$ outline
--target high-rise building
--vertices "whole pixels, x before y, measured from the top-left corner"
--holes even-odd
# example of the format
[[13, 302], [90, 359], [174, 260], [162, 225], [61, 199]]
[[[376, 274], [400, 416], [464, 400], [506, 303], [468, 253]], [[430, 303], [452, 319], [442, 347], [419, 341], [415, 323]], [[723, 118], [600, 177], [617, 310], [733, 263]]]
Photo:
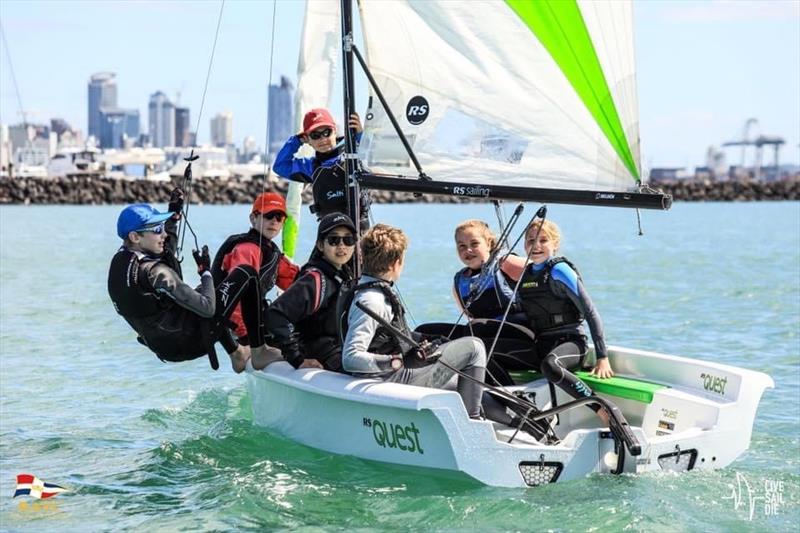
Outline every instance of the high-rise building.
[[191, 134], [190, 127], [190, 112], [189, 108], [181, 107], [175, 107], [175, 146], [181, 147], [192, 146], [193, 144], [190, 140]]
[[88, 85], [88, 135], [99, 139], [101, 126], [101, 110], [105, 108], [117, 108], [117, 95], [116, 74], [111, 72], [103, 72], [91, 75]]
[[211, 119], [211, 141], [214, 146], [223, 147], [232, 144], [233, 140], [232, 120], [233, 114], [229, 111], [219, 113]]
[[158, 147], [175, 146], [175, 107], [164, 93], [158, 91], [150, 96], [149, 105], [149, 131], [151, 142], [154, 147]]
[[101, 113], [100, 145], [104, 148], [124, 148], [126, 144], [125, 139], [137, 140], [140, 132], [140, 115], [138, 110], [134, 109], [104, 109]]
[[71, 126], [64, 119], [60, 118], [52, 118], [50, 122], [50, 129], [54, 132], [60, 137], [66, 132], [71, 131]]
[[281, 76], [280, 85], [270, 85], [268, 92], [268, 117], [269, 139], [269, 153], [273, 154], [280, 150], [284, 143], [294, 132], [293, 86], [286, 76]]

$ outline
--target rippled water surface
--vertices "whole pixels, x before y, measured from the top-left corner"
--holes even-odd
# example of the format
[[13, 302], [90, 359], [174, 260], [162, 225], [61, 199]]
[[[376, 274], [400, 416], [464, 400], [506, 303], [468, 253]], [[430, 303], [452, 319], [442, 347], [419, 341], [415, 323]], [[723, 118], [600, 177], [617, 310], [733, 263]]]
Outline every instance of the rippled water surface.
[[[243, 379], [228, 368], [214, 374], [204, 359], [178, 365], [163, 364], [139, 345], [111, 305], [106, 292], [107, 265], [119, 243], [114, 230], [119, 207], [0, 207], [0, 528], [4, 530], [260, 530], [265, 528], [419, 530], [478, 530], [789, 531], [800, 522], [800, 203], [679, 204], [667, 213], [643, 212], [645, 237], [637, 237], [635, 212], [624, 210], [551, 206], [549, 215], [565, 230], [562, 252], [577, 263], [603, 317], [609, 343], [701, 358], [768, 372], [777, 388], [766, 392], [758, 412], [750, 450], [725, 471], [679, 475], [597, 476], [531, 490], [490, 488], [464, 480], [328, 454], [302, 446], [254, 426]], [[481, 217], [494, 221], [493, 209], [483, 206], [376, 206], [375, 218], [406, 229], [412, 243], [400, 288], [417, 322], [456, 318], [449, 287], [458, 263], [452, 246], [452, 227], [464, 218]], [[203, 240], [215, 249], [227, 234], [246, 230], [248, 206], [193, 206], [193, 224]], [[13, 498], [15, 474], [25, 472], [71, 489], [44, 505]], [[782, 504], [769, 516], [757, 499], [751, 521], [747, 502], [736, 510], [730, 496], [738, 475], [750, 483], [754, 496], [763, 496], [765, 481], [781, 488]], [[314, 229], [305, 216], [299, 257], [307, 256]]]

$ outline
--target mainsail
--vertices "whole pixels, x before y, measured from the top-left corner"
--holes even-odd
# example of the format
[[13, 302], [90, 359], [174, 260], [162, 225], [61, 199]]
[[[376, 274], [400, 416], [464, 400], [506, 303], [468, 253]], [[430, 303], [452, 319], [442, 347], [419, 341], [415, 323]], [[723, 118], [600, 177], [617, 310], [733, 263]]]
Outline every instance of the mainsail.
[[[367, 64], [427, 176], [438, 181], [546, 189], [629, 192], [639, 190], [641, 172], [631, 3], [622, 1], [474, 0], [468, 2], [392, 0], [359, 0]], [[418, 177], [389, 119], [372, 92], [359, 156], [372, 173]]]
[[[306, 6], [298, 63], [298, 82], [295, 97], [295, 132], [302, 128], [302, 119], [305, 112], [318, 107], [330, 108], [336, 77], [336, 69], [340, 48], [340, 5], [338, 1], [319, 2], [309, 1]], [[290, 182], [286, 200], [289, 216], [283, 231], [283, 249], [286, 254], [293, 258], [298, 232], [301, 213], [301, 195], [304, 185], [296, 182]], [[305, 144], [302, 149], [309, 151], [306, 155], [313, 156], [313, 151]]]

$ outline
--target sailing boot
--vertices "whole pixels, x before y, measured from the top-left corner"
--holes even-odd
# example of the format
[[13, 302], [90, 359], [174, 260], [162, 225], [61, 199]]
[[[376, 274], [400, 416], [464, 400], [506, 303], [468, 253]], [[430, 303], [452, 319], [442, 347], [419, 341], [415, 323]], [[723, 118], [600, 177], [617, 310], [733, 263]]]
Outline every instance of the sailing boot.
[[254, 370], [261, 370], [265, 368], [270, 364], [277, 361], [283, 361], [282, 352], [278, 349], [265, 344], [260, 346], [251, 348], [251, 363]]

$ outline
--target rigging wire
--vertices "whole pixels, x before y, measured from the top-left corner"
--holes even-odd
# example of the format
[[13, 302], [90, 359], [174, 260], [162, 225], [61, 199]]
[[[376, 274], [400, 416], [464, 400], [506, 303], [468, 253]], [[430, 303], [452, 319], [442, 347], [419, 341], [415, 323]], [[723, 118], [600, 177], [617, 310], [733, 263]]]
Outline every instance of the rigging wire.
[[[266, 193], [266, 186], [268, 178], [268, 169], [269, 163], [268, 159], [269, 147], [269, 134], [270, 130], [269, 115], [270, 111], [269, 106], [269, 97], [267, 97], [266, 102], [265, 131], [265, 140], [264, 169], [261, 186], [261, 194]], [[274, 53], [276, 15], [277, 9], [277, 0], [273, 0], [272, 21], [270, 36], [269, 55], [267, 78], [267, 87], [269, 88], [272, 84], [272, 77]], [[259, 255], [263, 255], [262, 244], [264, 237], [259, 228], [259, 236], [258, 245]], [[258, 323], [262, 324], [262, 305], [258, 304], [257, 309]], [[263, 223], [263, 216], [259, 217], [260, 223]], [[267, 298], [265, 293], [264, 298]]]
[[[483, 294], [487, 288], [487, 276], [495, 276], [495, 271], [510, 253], [519, 241], [519, 237], [511, 248], [508, 248], [508, 236], [515, 225], [524, 208], [524, 203], [519, 203], [508, 222], [502, 226], [502, 231], [490, 253], [488, 258], [481, 267], [481, 271], [474, 285], [474, 289], [471, 288], [470, 293], [464, 301], [464, 307], [455, 322], [447, 337], [451, 338], [462, 317], [467, 315], [467, 311], [473, 302]], [[507, 252], [500, 261], [497, 261], [499, 253], [502, 248], [506, 248]], [[472, 321], [467, 317], [470, 334], [474, 335]]]
[[[534, 247], [531, 247], [530, 252], [526, 254], [526, 259], [522, 270], [513, 290], [511, 298], [507, 306], [498, 328], [491, 346], [487, 353], [487, 365], [492, 356], [509, 313], [519, 289], [524, 273], [531, 261]], [[525, 228], [522, 234], [525, 236], [538, 217], [540, 221], [533, 239], [534, 243], [537, 241], [547, 215], [547, 208], [544, 204], [537, 212]]]
[[[184, 224], [179, 232], [180, 233], [179, 244], [177, 250], [178, 261], [182, 261], [182, 252], [186, 235], [187, 228], [192, 233], [196, 247], [199, 251], [199, 246], [197, 236], [188, 222], [188, 218], [191, 201], [192, 178], [191, 169], [192, 161], [196, 160], [198, 156], [194, 156], [192, 148], [189, 158], [185, 159], [188, 163], [181, 186], [185, 195], [185, 202], [181, 220]], [[225, 0], [221, 0], [215, 34], [208, 65], [204, 87], [199, 111], [195, 129], [196, 134], [199, 130], [200, 124], [203, 112], [214, 59], [225, 4]]]
[[26, 147], [31, 148], [31, 141], [28, 134], [28, 125], [27, 116], [22, 101], [21, 95], [15, 74], [9, 46], [6, 39], [6, 33], [1, 22], [0, 23], [0, 37], [2, 37], [2, 41], [5, 49], [11, 77], [18, 103], [20, 112], [22, 116], [23, 126], [25, 130]]

